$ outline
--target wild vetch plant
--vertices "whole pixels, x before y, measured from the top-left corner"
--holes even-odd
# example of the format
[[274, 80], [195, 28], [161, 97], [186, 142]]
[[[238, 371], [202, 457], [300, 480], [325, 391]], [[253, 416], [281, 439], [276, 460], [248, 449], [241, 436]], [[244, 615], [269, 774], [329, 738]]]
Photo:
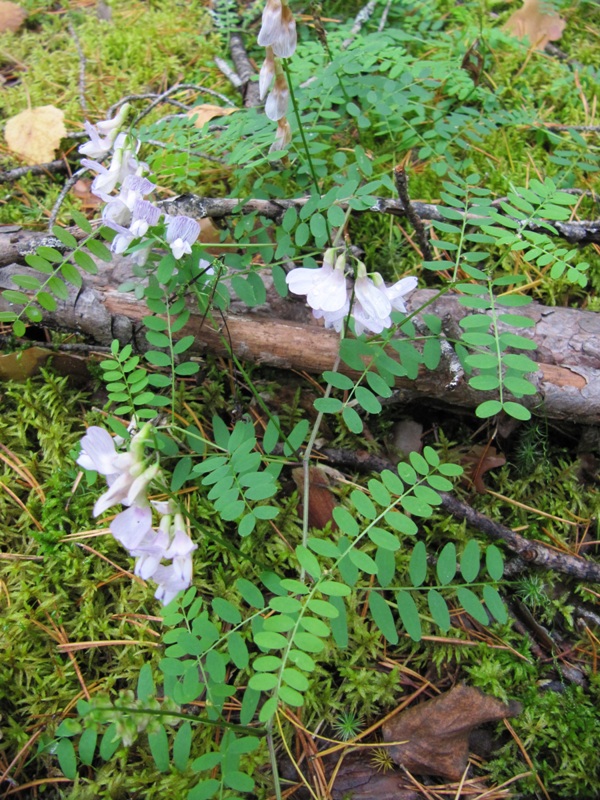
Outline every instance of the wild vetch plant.
[[[291, 186], [303, 203], [289, 203], [272, 240], [258, 215], [238, 216], [232, 230], [238, 252], [208, 261], [196, 218], [164, 212], [170, 206], [152, 199], [163, 183], [160, 157], [147, 143], [161, 123], [134, 128], [132, 109], [124, 103], [114, 118], [85, 128], [91, 140], [80, 147], [82, 164], [97, 174], [90, 190], [104, 202], [99, 233], [80, 213], [74, 216], [87, 235], [81, 244], [59, 227], [53, 230], [65, 250], [43, 247], [27, 261], [42, 277], [26, 276], [5, 296], [24, 310], [3, 315], [22, 334], [25, 318], [35, 323], [65, 292], [65, 282], [81, 285], [78, 268], [92, 272], [98, 268], [89, 253], [107, 262], [114, 253], [131, 258], [133, 280], [121, 287], [146, 303], [145, 334], [150, 350], [143, 357], [116, 340], [101, 366], [114, 411], [105, 428], [91, 425], [82, 440], [78, 466], [104, 476], [108, 486], [92, 508], [98, 518], [121, 505], [108, 530], [135, 561], [135, 575], [156, 585], [164, 628], [158, 674], [145, 664], [136, 691], [77, 703], [81, 721], [67, 720], [57, 729], [55, 748], [66, 776], [75, 777], [77, 765], [110, 758], [144, 734], [158, 770], [190, 772], [189, 800], [254, 792], [250, 754], [266, 739], [276, 796], [281, 797], [274, 740], [283, 734], [285, 706], [301, 707], [314, 688], [314, 675], [328, 648], [348, 645], [348, 609], [356, 598], [368, 605], [371, 621], [390, 645], [398, 644], [400, 627], [416, 642], [433, 625], [445, 632], [450, 628], [449, 602], [458, 604], [482, 624], [508, 619], [497, 586], [504, 572], [500, 549], [470, 541], [460, 554], [447, 542], [432, 569], [418, 523], [431, 517], [462, 468], [442, 461], [431, 446], [351, 492], [333, 512], [336, 530], [310, 531], [308, 521], [311, 457], [324, 415], [331, 415], [354, 434], [362, 433], [365, 414], [378, 415], [398, 376], [416, 378], [419, 369], [435, 369], [443, 357], [466, 373], [473, 388], [498, 394], [477, 408], [482, 419], [503, 412], [523, 420], [531, 413], [519, 400], [536, 392], [527, 376], [538, 367], [520, 351], [536, 347], [522, 332], [532, 323], [516, 311], [529, 300], [511, 289], [525, 280], [520, 274], [493, 272], [503, 255], [518, 252], [529, 264], [552, 265], [552, 276], [584, 287], [586, 263], [577, 263], [576, 250], [556, 246], [550, 222], [534, 233], [528, 226], [543, 216], [556, 221], [567, 219], [575, 199], [549, 178], [525, 188], [511, 187], [500, 213], [467, 156], [459, 158], [454, 148], [459, 135], [471, 140], [505, 124], [522, 124], [517, 112], [491, 112], [496, 98], [477, 85], [448, 78], [448, 65], [422, 64], [398, 53], [395, 37], [363, 37], [351, 52], [332, 39], [328, 51], [340, 50], [317, 72], [310, 58], [293, 73], [288, 62], [297, 52], [296, 22], [287, 1], [267, 0], [257, 43], [266, 50], [258, 81], [267, 120], [251, 111], [234, 115], [201, 146], [230, 159], [239, 196], [264, 195], [268, 180]], [[339, 356], [323, 376], [324, 395], [315, 401], [316, 422], [304, 418], [289, 427], [261, 403], [269, 421], [260, 441], [253, 425], [243, 419], [230, 426], [216, 414], [210, 421], [185, 418], [178, 382], [199, 372], [198, 362], [185, 358], [195, 339], [181, 335], [194, 305], [210, 317], [226, 309], [232, 291], [250, 306], [265, 301], [264, 273], [269, 268], [277, 291], [303, 296], [314, 317], [340, 334]], [[359, 138], [373, 124], [378, 135], [397, 124], [400, 149], [418, 148], [419, 158], [434, 157], [442, 188], [441, 220], [433, 221], [442, 258], [423, 262], [445, 290], [456, 288], [468, 310], [454, 351], [442, 332], [442, 322], [432, 314], [408, 314], [405, 300], [417, 286], [416, 276], [382, 276], [350, 241], [349, 217], [377, 206], [376, 193], [394, 192], [394, 183], [384, 170], [378, 175]], [[258, 548], [243, 575], [228, 574], [227, 597], [207, 597], [194, 586], [193, 560], [209, 541], [213, 560], [201, 570], [219, 569], [214, 552], [236, 549], [230, 534], [263, 542], [281, 511], [277, 499], [283, 467], [301, 459], [305, 471], [302, 537], [279, 568], [265, 565]], [[213, 748], [190, 760], [195, 725], [216, 730]], [[350, 119], [355, 138], [325, 161]], [[474, 92], [483, 109], [480, 117], [456, 104]], [[188, 121], [173, 120], [171, 131], [194, 135]], [[292, 75], [305, 79], [303, 69], [314, 72], [305, 88], [293, 88]], [[397, 574], [398, 551], [409, 552], [408, 570]], [[199, 500], [212, 516], [199, 521], [194, 514]], [[354, 380], [338, 370], [342, 364], [359, 376]], [[440, 102], [432, 123], [426, 112]], [[267, 172], [275, 159], [282, 172]]]

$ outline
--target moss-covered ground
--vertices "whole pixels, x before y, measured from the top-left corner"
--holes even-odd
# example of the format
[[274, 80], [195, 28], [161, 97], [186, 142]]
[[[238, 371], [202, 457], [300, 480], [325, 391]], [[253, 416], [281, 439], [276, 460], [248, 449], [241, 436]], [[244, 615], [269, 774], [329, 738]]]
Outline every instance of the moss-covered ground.
[[[130, 559], [90, 512], [99, 489], [79, 480], [75, 460], [86, 424], [100, 424], [104, 397], [95, 376], [82, 386], [49, 367], [25, 382], [0, 382], [0, 777], [0, 796], [70, 798], [74, 800], [185, 797], [194, 775], [172, 770], [160, 773], [142, 741], [91, 767], [82, 767], [75, 783], [64, 777], [51, 750], [54, 730], [82, 697], [133, 691], [143, 664], [156, 666], [161, 655], [159, 610], [146, 585], [132, 576]], [[501, 699], [521, 701], [524, 711], [511, 721], [512, 734], [501, 724], [493, 731], [494, 744], [476, 768], [492, 788], [522, 773], [529, 773], [511, 788], [520, 797], [591, 798], [600, 795], [599, 634], [591, 616], [599, 588], [530, 568], [506, 579], [505, 596], [525, 607], [554, 644], [547, 646], [513, 619], [488, 631], [468, 624], [458, 613], [449, 637], [439, 639], [423, 608], [425, 638], [417, 644], [405, 636], [392, 648], [358, 605], [350, 612], [348, 649], [329, 649], [317, 667], [316, 688], [308, 693], [302, 721], [311, 731], [335, 717], [337, 734], [373, 723], [414, 689], [415, 674], [445, 690], [461, 679]], [[28, 106], [53, 104], [63, 110], [68, 131], [81, 132], [86, 113], [81, 109], [78, 44], [85, 54], [87, 116], [96, 121], [123, 96], [163, 91], [177, 82], [199, 84], [241, 101], [214, 63], [215, 55], [226, 55], [226, 36], [215, 31], [205, 2], [114, 0], [109, 21], [99, 19], [93, 2], [22, 0], [28, 16], [20, 31], [0, 35], [0, 105], [3, 122]], [[526, 110], [540, 122], [597, 126], [599, 9], [592, 1], [560, 5], [568, 25], [558, 45], [571, 60], [510, 45], [498, 29], [518, 4], [484, 0], [460, 4], [440, 0], [429, 4], [410, 3], [409, 16], [435, 16], [435, 31], [446, 31], [422, 57], [434, 61], [461, 56], [477, 37], [486, 62], [482, 80], [505, 110]], [[475, 494], [463, 484], [457, 491], [488, 515], [554, 547], [595, 555], [598, 538], [597, 461], [583, 470], [579, 427], [539, 420], [521, 425], [499, 444], [507, 463], [485, 474], [485, 485], [497, 494]], [[203, 496], [193, 500], [195, 517], [236, 544], [236, 554], [202, 538], [195, 556], [196, 587], [206, 597], [227, 597], [233, 577], [244, 576], [256, 553], [282, 571], [289, 555], [284, 540], [300, 541], [297, 496], [291, 480], [278, 499], [280, 539], [266, 522], [241, 544]], [[547, 135], [517, 123], [489, 133], [471, 153], [472, 166], [498, 196], [536, 176], [563, 176], [567, 168], [550, 160]], [[0, 187], [0, 221], [42, 230], [64, 182], [65, 173], [25, 177]], [[390, 275], [418, 265], [420, 259], [399, 226], [381, 217], [362, 215], [350, 228], [373, 265]], [[475, 444], [488, 444], [491, 431], [474, 418], [408, 407], [402, 413], [423, 423], [427, 439], [444, 456], [461, 459]], [[590, 264], [588, 289], [574, 288], [510, 256], [499, 268], [526, 270], [537, 300], [599, 310], [600, 260], [597, 245], [584, 252]], [[191, 391], [189, 407], [199, 419], [230, 415], [241, 400], [222, 379], [223, 363], [208, 359], [200, 387]], [[299, 418], [295, 377], [254, 369], [251, 373], [264, 395], [286, 394], [276, 402], [278, 413], [291, 422]], [[370, 426], [370, 442], [334, 426], [328, 432], [335, 446], [376, 448], [390, 441], [395, 416], [388, 411]], [[414, 155], [410, 187], [411, 197], [435, 202], [444, 177]], [[434, 553], [448, 541], [466, 542], [465, 526], [437, 515], [424, 525], [427, 548]], [[271, 796], [266, 745], [248, 757], [244, 767], [255, 777], [259, 797]], [[195, 189], [208, 197], [229, 187], [230, 174], [207, 163]], [[389, 143], [366, 131], [361, 140], [385, 173], [397, 162]], [[323, 3], [330, 30], [359, 11], [360, 3]], [[597, 174], [573, 164], [564, 187], [597, 190]], [[201, 756], [212, 740], [212, 729], [196, 729], [191, 752]], [[58, 217], [65, 225], [82, 201], [70, 194]], [[248, 5], [248, 40], [256, 33], [261, 3]], [[597, 217], [597, 203], [586, 196], [577, 210], [581, 217]], [[15, 167], [16, 161], [3, 142], [0, 146], [0, 171]], [[403, 3], [392, 3], [389, 25], [403, 28]], [[292, 3], [305, 24], [312, 20], [309, 4]], [[64, 152], [73, 167], [77, 140], [64, 140]], [[397, 572], [408, 569], [408, 556], [397, 555]], [[308, 61], [291, 67], [305, 81]], [[308, 43], [312, 30], [303, 23], [300, 37]], [[249, 408], [252, 395], [242, 389], [241, 401]], [[590, 153], [598, 148], [588, 136]]]

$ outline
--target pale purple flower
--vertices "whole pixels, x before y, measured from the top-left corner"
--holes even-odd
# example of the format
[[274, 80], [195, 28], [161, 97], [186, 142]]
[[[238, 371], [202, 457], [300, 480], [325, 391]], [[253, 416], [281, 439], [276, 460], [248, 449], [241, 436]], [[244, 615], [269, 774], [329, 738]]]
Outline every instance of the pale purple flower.
[[86, 470], [94, 470], [105, 476], [110, 476], [118, 473], [118, 469], [115, 465], [115, 460], [118, 456], [113, 439], [106, 430], [97, 426], [90, 426], [87, 430], [81, 442], [81, 453], [77, 459], [76, 463]]
[[193, 575], [193, 563], [190, 556], [186, 556], [181, 558], [177, 558], [168, 566], [160, 565], [154, 572], [152, 579], [159, 585], [154, 596], [165, 606], [174, 599], [179, 592], [185, 590], [190, 586]]
[[152, 513], [149, 506], [143, 507], [133, 505], [128, 508], [117, 515], [111, 523], [110, 528], [112, 534], [125, 548], [131, 551], [138, 547], [142, 541], [152, 531]]
[[286, 1], [282, 4], [281, 0], [267, 0], [262, 17], [262, 22], [257, 41], [260, 46], [271, 46], [275, 55], [285, 58], [292, 56], [296, 49], [297, 41], [296, 24], [292, 13]]
[[128, 134], [119, 133], [114, 143], [114, 152], [109, 169], [97, 162], [86, 159], [81, 160], [82, 165], [96, 172], [96, 177], [92, 183], [91, 192], [100, 197], [113, 191], [117, 185], [121, 184], [128, 175], [139, 175], [147, 166], [137, 160], [136, 154], [140, 146], [140, 142], [131, 138]]
[[393, 309], [402, 312], [406, 312], [406, 306], [403, 298], [416, 289], [418, 282], [418, 278], [412, 276], [402, 278], [395, 283], [388, 287], [383, 287], [391, 304]]
[[153, 576], [160, 565], [161, 561], [165, 556], [165, 552], [169, 544], [169, 536], [162, 528], [162, 523], [158, 531], [151, 531], [141, 542], [138, 546], [131, 551], [131, 555], [137, 558], [134, 573], [146, 581]]
[[183, 215], [179, 215], [174, 217], [167, 217], [167, 222], [166, 239], [171, 248], [173, 255], [176, 259], [180, 259], [183, 255], [191, 253], [191, 246], [198, 238], [200, 231], [200, 226], [196, 220]]
[[268, 96], [265, 105], [265, 113], [268, 118], [274, 121], [278, 120], [285, 116], [289, 105], [289, 88], [284, 74], [282, 73], [276, 75], [273, 87]]
[[155, 184], [142, 176], [134, 175], [127, 175], [117, 196], [112, 196], [103, 192], [99, 195], [106, 204], [102, 212], [103, 222], [111, 228], [114, 222], [118, 225], [126, 226], [130, 224], [136, 201], [141, 200], [155, 188]]
[[286, 117], [285, 116], [278, 120], [277, 130], [275, 138], [269, 150], [269, 153], [277, 152], [284, 149], [291, 142], [292, 136], [290, 125]]
[[113, 119], [98, 122], [95, 126], [87, 121], [83, 124], [86, 132], [90, 138], [90, 141], [85, 143], [78, 148], [80, 153], [93, 159], [101, 158], [107, 155], [110, 151], [114, 143], [118, 133], [126, 120], [129, 108], [129, 104], [125, 103]]
[[325, 254], [322, 267], [317, 269], [296, 268], [286, 275], [286, 281], [291, 292], [306, 295], [308, 304], [314, 311], [331, 312], [341, 312], [347, 302], [347, 290], [345, 272], [345, 257], [342, 253], [334, 262], [335, 254], [335, 249], [328, 249]]
[[261, 100], [265, 100], [264, 99], [275, 77], [275, 62], [272, 49], [271, 47], [266, 47], [266, 56], [261, 68], [259, 75], [259, 95]]

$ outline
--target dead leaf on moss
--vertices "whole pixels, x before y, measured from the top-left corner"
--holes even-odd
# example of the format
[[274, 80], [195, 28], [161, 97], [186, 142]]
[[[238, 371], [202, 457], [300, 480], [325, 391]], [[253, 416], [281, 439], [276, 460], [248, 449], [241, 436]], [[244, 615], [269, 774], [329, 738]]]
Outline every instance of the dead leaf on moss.
[[[334, 494], [330, 491], [331, 482], [326, 472], [318, 467], [310, 467], [309, 472], [310, 489], [309, 498], [309, 508], [308, 517], [309, 527], [321, 530], [330, 522], [332, 531], [337, 530], [337, 525], [333, 517], [333, 510], [338, 504]], [[299, 467], [292, 470], [292, 477], [298, 489], [299, 496], [301, 501], [304, 493], [304, 475], [303, 468]], [[304, 509], [301, 502], [298, 509], [301, 516]]]
[[99, 197], [91, 193], [91, 189], [92, 179], [78, 179], [71, 190], [74, 196], [80, 199], [84, 209], [94, 209], [103, 204], [104, 201]]
[[409, 772], [419, 775], [437, 775], [456, 781], [463, 776], [467, 764], [469, 752], [469, 738], [474, 728], [486, 723], [518, 715], [521, 710], [520, 703], [512, 702], [508, 705], [471, 687], [459, 685], [444, 694], [406, 710], [383, 725], [383, 737], [386, 742], [406, 742], [386, 748], [395, 763], [405, 767]]
[[502, 453], [498, 453], [495, 447], [486, 445], [474, 445], [466, 454], [461, 457], [460, 462], [464, 469], [464, 479], [472, 484], [478, 493], [485, 493], [487, 490], [483, 478], [484, 474], [488, 471], [506, 465], [506, 458]]
[[15, 32], [20, 28], [27, 15], [25, 10], [15, 3], [11, 2], [0, 2], [0, 34], [8, 31]]
[[542, 51], [548, 42], [559, 40], [567, 23], [555, 12], [547, 13], [542, 12], [543, 5], [542, 0], [524, 0], [523, 7], [512, 14], [503, 28], [519, 39], [528, 38], [532, 46]]
[[53, 160], [55, 151], [58, 147], [61, 140], [67, 133], [64, 123], [64, 113], [59, 109], [50, 105], [25, 110], [7, 121], [5, 131], [5, 139], [10, 150], [24, 158], [28, 165], [43, 163]]
[[195, 118], [194, 122], [194, 126], [201, 129], [207, 122], [214, 118], [229, 115], [238, 110], [237, 108], [229, 107], [222, 107], [211, 104], [201, 104], [191, 109], [186, 113], [189, 118]]

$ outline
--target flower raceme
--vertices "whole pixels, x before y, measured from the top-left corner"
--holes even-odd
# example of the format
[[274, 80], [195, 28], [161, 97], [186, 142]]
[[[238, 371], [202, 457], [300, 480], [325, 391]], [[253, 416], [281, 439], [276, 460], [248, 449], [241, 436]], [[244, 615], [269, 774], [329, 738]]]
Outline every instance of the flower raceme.
[[353, 288], [353, 292], [349, 293], [345, 271], [346, 263], [344, 254], [335, 257], [335, 250], [331, 248], [325, 252], [322, 267], [317, 269], [297, 268], [288, 273], [286, 281], [291, 292], [305, 296], [315, 318], [324, 320], [325, 327], [341, 331], [345, 320], [350, 313], [354, 321], [356, 334], [359, 335], [366, 331], [377, 334], [392, 326], [391, 314], [393, 310], [406, 312], [406, 307], [403, 298], [416, 288], [418, 280], [414, 277], [405, 277], [388, 287], [379, 273], [368, 276], [364, 263], [358, 262]]
[[[144, 198], [156, 188], [155, 184], [142, 176], [148, 169], [147, 165], [136, 158], [141, 144], [134, 136], [120, 131], [127, 117], [127, 110], [125, 105], [114, 119], [97, 123], [95, 127], [86, 121], [85, 126], [91, 141], [79, 147], [81, 153], [99, 158], [104, 157], [113, 151], [112, 159], [108, 168], [96, 161], [82, 159], [82, 165], [98, 173], [91, 186], [91, 192], [107, 203], [102, 212], [103, 223], [117, 233], [111, 244], [112, 253], [121, 254], [137, 239], [143, 239], [149, 229], [157, 225], [164, 212]], [[177, 260], [191, 253], [191, 247], [199, 236], [200, 226], [195, 220], [182, 215], [172, 216], [164, 215], [166, 224], [166, 242]], [[151, 239], [146, 247], [137, 248], [130, 256], [137, 265], [144, 266], [153, 244]], [[118, 195], [110, 194], [120, 186]]]
[[[110, 434], [99, 426], [91, 426], [83, 437], [77, 462], [82, 468], [99, 472], [106, 478], [109, 487], [94, 505], [94, 516], [99, 515], [118, 502], [128, 507], [115, 516], [110, 525], [111, 534], [136, 559], [135, 574], [145, 580], [151, 579], [159, 585], [154, 596], [166, 605], [178, 592], [189, 587], [193, 574], [192, 552], [197, 548], [188, 535], [183, 515], [173, 503], [149, 501], [146, 490], [159, 473], [158, 463], [148, 465], [145, 456], [145, 445], [151, 434], [152, 427], [149, 422], [132, 438], [128, 452], [119, 452]], [[153, 525], [153, 508], [161, 518], [157, 530]], [[164, 565], [162, 561], [170, 561], [170, 565]]]

